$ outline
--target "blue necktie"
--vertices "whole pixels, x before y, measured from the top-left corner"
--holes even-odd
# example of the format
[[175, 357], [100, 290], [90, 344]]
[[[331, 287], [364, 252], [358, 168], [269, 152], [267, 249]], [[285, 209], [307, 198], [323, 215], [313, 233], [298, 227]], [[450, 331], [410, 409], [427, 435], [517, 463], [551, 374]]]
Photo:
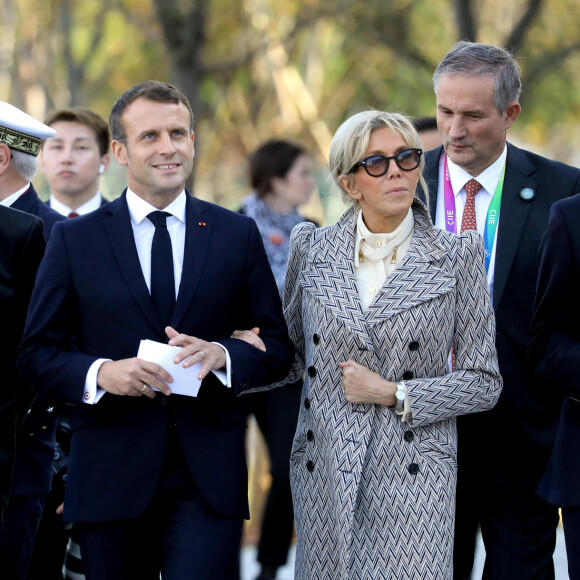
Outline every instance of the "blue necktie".
[[175, 304], [175, 288], [173, 258], [171, 239], [166, 223], [166, 218], [172, 214], [160, 211], [155, 211], [146, 216], [154, 224], [155, 230], [151, 250], [151, 296], [155, 307], [164, 328], [170, 324]]

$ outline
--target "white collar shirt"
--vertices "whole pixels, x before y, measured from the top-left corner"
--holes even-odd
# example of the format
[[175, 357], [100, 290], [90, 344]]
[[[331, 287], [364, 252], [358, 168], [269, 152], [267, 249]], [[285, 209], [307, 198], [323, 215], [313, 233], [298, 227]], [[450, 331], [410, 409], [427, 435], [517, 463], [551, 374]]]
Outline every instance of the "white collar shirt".
[[76, 209], [71, 208], [59, 200], [51, 193], [49, 203], [52, 209], [63, 215], [68, 217], [72, 211], [80, 216], [85, 215], [99, 208], [102, 203], [102, 196], [99, 190], [95, 195], [85, 203]]
[[[496, 161], [475, 178], [483, 187], [475, 197], [477, 230], [483, 237], [489, 206], [497, 188], [507, 157], [507, 144], [502, 153]], [[459, 231], [462, 220], [466, 197], [465, 184], [474, 177], [453, 162], [448, 158], [448, 167], [451, 184], [455, 199], [456, 221]], [[441, 155], [439, 163], [439, 174], [435, 226], [445, 230], [444, 172], [445, 156]], [[487, 274], [488, 286], [491, 298], [493, 301], [493, 287], [495, 268], [495, 262], [498, 227], [493, 244], [489, 267]]]
[[[146, 216], [154, 211], [159, 211], [155, 207], [127, 188], [126, 197], [140, 263], [147, 286], [151, 291], [151, 249], [155, 228], [153, 224]], [[182, 274], [185, 242], [186, 196], [184, 189], [175, 200], [161, 211], [171, 214], [167, 219], [167, 228], [170, 235], [172, 246], [176, 297], [177, 297]]]
[[8, 207], [12, 206], [13, 203], [30, 188], [30, 184], [29, 182], [26, 186], [20, 189], [6, 198], [0, 202], [1, 205]]

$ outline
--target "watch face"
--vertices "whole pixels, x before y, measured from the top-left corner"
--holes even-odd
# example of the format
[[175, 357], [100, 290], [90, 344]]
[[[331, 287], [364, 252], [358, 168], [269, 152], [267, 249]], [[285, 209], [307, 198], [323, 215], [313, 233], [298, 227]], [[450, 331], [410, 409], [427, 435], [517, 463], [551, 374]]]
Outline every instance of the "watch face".
[[401, 401], [405, 399], [405, 392], [402, 390], [397, 390], [395, 394], [395, 396], [398, 400], [402, 400]]

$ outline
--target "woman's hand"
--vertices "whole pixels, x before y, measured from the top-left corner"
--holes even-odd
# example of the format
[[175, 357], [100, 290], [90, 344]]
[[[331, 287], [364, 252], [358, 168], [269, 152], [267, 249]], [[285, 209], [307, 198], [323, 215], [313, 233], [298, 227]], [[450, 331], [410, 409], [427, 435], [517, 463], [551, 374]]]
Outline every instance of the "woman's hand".
[[350, 403], [357, 404], [365, 403], [382, 405], [387, 406], [395, 406], [396, 402], [395, 396], [396, 388], [395, 383], [385, 380], [381, 376], [362, 365], [351, 360], [344, 362], [338, 362], [339, 366], [342, 370], [342, 383], [346, 398]]
[[244, 341], [264, 352], [267, 350], [263, 342], [259, 337], [260, 328], [255, 327], [250, 330], [245, 330], [241, 331], [237, 330], [232, 333], [231, 338], [236, 338]]

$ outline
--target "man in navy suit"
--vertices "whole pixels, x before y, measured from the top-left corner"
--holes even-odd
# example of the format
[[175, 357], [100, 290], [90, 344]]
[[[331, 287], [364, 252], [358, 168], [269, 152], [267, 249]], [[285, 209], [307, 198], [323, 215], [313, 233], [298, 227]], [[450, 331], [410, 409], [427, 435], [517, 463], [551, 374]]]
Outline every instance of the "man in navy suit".
[[[9, 578], [25, 578], [39, 522], [51, 484], [57, 419], [55, 406], [52, 400], [40, 396], [34, 397], [31, 392], [20, 388], [18, 400], [19, 414], [22, 418], [16, 442], [16, 455], [10, 492], [10, 500], [5, 512], [5, 533], [0, 545], [0, 559], [3, 563], [3, 571]], [[31, 183], [36, 171], [42, 140], [53, 136], [55, 131], [8, 103], [0, 102], [0, 204], [34, 215], [42, 219], [44, 226], [44, 235], [48, 241], [54, 223], [65, 218], [50, 208], [39, 199]]]
[[[127, 169], [128, 188], [121, 197], [91, 213], [56, 225], [37, 279], [18, 364], [26, 381], [75, 405], [64, 512], [65, 520], [77, 522], [83, 562], [88, 579], [160, 578], [182, 580], [189, 578], [224, 580], [236, 578], [242, 520], [248, 517], [247, 476], [244, 448], [245, 417], [235, 395], [285, 377], [293, 358], [276, 288], [255, 221], [193, 197], [185, 190], [185, 181], [193, 168], [194, 143], [192, 111], [186, 98], [170, 84], [148, 81], [129, 89], [114, 105], [110, 120], [115, 159]], [[171, 394], [172, 372], [176, 365], [189, 366], [203, 364], [197, 376], [202, 382], [198, 397]], [[181, 348], [167, 367], [136, 357], [141, 340], [167, 341]], [[266, 352], [230, 336], [235, 329], [259, 327]], [[223, 385], [210, 371], [224, 369], [227, 383]]]
[[[22, 385], [16, 369], [16, 353], [23, 331], [29, 300], [33, 290], [36, 271], [44, 253], [45, 244], [42, 221], [34, 216], [15, 210], [0, 206], [0, 317], [4, 331], [0, 336], [0, 364], [3, 370], [2, 386], [0, 390], [0, 538], [2, 537], [3, 509], [8, 501], [15, 455], [16, 427], [23, 418], [16, 413], [17, 402], [21, 396]], [[6, 563], [2, 560], [2, 573], [6, 573]]]
[[49, 206], [67, 217], [75, 217], [89, 213], [109, 201], [102, 196], [99, 187], [100, 179], [109, 166], [110, 130], [105, 120], [89, 109], [78, 107], [52, 111], [44, 120], [45, 124], [57, 131], [56, 136], [45, 140], [42, 145], [42, 154], [40, 160], [40, 168], [50, 186]]
[[539, 269], [535, 311], [531, 332], [530, 353], [537, 363], [536, 370], [555, 391], [554, 396], [563, 395], [563, 402], [554, 450], [539, 488], [539, 494], [551, 504], [562, 508], [569, 576], [573, 580], [580, 580], [580, 447], [578, 443], [580, 436], [580, 304], [578, 298], [580, 283], [580, 195], [556, 202], [552, 207], [547, 228], [540, 245], [539, 258]]
[[459, 418], [458, 478], [454, 562], [454, 577], [459, 580], [471, 577], [477, 529], [480, 525], [486, 552], [484, 579], [552, 579], [554, 574], [552, 559], [558, 521], [557, 510], [535, 494], [552, 449], [560, 404], [559, 396], [535, 372], [526, 351], [532, 314], [537, 273], [536, 255], [552, 202], [580, 191], [580, 171], [520, 149], [506, 142], [507, 132], [520, 113], [519, 98], [521, 83], [518, 65], [513, 56], [501, 48], [479, 43], [459, 42], [444, 57], [434, 73], [438, 127], [445, 145], [427, 153], [425, 175], [428, 183], [431, 214], [436, 226], [459, 232], [469, 204], [470, 222], [484, 237], [486, 248], [486, 269], [497, 322], [497, 349], [504, 388], [496, 408], [484, 413]]

